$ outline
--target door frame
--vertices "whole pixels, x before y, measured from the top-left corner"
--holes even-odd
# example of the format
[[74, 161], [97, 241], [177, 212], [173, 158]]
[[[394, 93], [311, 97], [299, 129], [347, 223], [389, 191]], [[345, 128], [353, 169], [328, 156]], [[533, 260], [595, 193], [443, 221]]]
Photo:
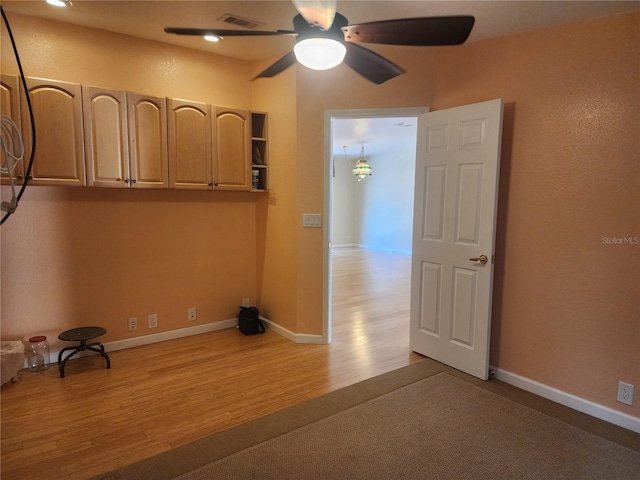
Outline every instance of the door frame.
[[324, 220], [323, 225], [323, 320], [321, 344], [331, 344], [332, 328], [332, 320], [331, 316], [332, 304], [331, 255], [332, 221], [332, 157], [332, 144], [333, 138], [332, 119], [347, 119], [397, 117], [416, 117], [421, 114], [429, 112], [429, 107], [399, 107], [395, 108], [357, 109], [333, 110], [325, 110], [324, 127], [324, 179], [323, 190], [324, 194], [323, 215]]

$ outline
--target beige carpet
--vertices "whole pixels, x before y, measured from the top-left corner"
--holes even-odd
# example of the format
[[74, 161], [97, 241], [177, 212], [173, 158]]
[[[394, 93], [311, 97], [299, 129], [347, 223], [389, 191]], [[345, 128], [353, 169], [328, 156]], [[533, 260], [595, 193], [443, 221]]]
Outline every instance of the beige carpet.
[[305, 427], [230, 456], [182, 476], [179, 480], [242, 479], [423, 479], [427, 478], [448, 479], [640, 479], [640, 455], [474, 386], [447, 374], [441, 373]]
[[[565, 423], [446, 373], [438, 373], [423, 379], [418, 367], [406, 368], [399, 373], [382, 376], [342, 390], [215, 436], [217, 440], [204, 439], [195, 444], [100, 477], [104, 479], [177, 478], [181, 480], [238, 479], [605, 479], [640, 479], [640, 453]], [[291, 422], [291, 418], [310, 415], [316, 419], [291, 431], [279, 432], [278, 424]], [[363, 388], [368, 399], [361, 403]]]

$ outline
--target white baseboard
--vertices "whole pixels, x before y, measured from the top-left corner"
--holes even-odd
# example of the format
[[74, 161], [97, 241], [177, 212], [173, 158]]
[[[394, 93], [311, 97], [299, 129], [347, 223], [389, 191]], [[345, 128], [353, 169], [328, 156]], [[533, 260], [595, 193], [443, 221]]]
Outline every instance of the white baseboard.
[[[227, 320], [194, 326], [181, 329], [162, 332], [110, 342], [103, 343], [105, 351], [109, 352], [146, 345], [152, 344], [199, 334], [230, 328], [236, 326], [238, 322], [237, 318]], [[59, 352], [51, 352], [50, 357], [51, 364], [57, 363]], [[80, 352], [73, 358], [78, 358], [87, 355], [95, 355], [95, 352], [89, 351]], [[100, 341], [96, 338], [95, 341]], [[70, 343], [69, 346], [74, 346]]]
[[171, 340], [199, 334], [230, 328], [236, 326], [238, 322], [237, 318], [205, 324], [174, 330], [116, 341], [110, 342], [104, 344], [107, 351], [114, 351]]
[[532, 380], [495, 367], [489, 367], [495, 372], [494, 378], [573, 409], [635, 432], [640, 433], [640, 418], [635, 417], [595, 403]]
[[[227, 320], [180, 329], [162, 332], [110, 342], [103, 343], [106, 352], [111, 352], [185, 337], [235, 327], [238, 325], [238, 318]], [[264, 321], [267, 328], [280, 335], [296, 343], [307, 344], [328, 344], [322, 335], [297, 334], [261, 316], [260, 318]], [[54, 351], [50, 353], [50, 360], [51, 364], [56, 364], [58, 359], [59, 351]], [[89, 355], [97, 355], [92, 351], [79, 352], [74, 358], [78, 358]], [[25, 361], [24, 368], [27, 368], [26, 359]]]
[[383, 252], [400, 254], [411, 255], [413, 251], [409, 250], [405, 250], [395, 249], [383, 247], [379, 247], [370, 245], [360, 244], [355, 244], [354, 246], [359, 248]]
[[273, 331], [295, 343], [306, 344], [326, 344], [328, 343], [322, 335], [302, 334], [297, 334], [275, 323], [268, 319], [261, 316], [260, 318], [264, 321], [268, 329]]
[[347, 243], [345, 244], [332, 244], [332, 249], [351, 248], [358, 248], [384, 252], [402, 254], [409, 255], [413, 254], [411, 250], [404, 250], [388, 248], [362, 244]]
[[350, 243], [338, 244], [332, 243], [332, 248], [349, 248], [354, 247], [356, 246], [352, 243]]

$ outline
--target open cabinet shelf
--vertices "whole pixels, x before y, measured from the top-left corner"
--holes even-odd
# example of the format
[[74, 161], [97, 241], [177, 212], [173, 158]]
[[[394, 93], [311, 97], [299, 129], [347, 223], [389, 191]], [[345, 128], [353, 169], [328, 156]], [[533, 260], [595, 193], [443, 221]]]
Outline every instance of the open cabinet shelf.
[[252, 191], [268, 191], [268, 165], [269, 161], [268, 142], [267, 114], [263, 112], [251, 112], [251, 125], [252, 171]]

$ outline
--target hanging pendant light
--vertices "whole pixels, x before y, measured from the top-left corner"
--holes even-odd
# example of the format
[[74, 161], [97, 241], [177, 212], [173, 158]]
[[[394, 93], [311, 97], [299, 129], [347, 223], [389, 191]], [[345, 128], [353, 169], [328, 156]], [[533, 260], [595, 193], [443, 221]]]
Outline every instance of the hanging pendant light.
[[360, 155], [357, 162], [352, 171], [355, 176], [358, 177], [358, 181], [362, 180], [368, 176], [372, 175], [372, 168], [366, 163], [364, 155], [364, 145], [363, 143]]

